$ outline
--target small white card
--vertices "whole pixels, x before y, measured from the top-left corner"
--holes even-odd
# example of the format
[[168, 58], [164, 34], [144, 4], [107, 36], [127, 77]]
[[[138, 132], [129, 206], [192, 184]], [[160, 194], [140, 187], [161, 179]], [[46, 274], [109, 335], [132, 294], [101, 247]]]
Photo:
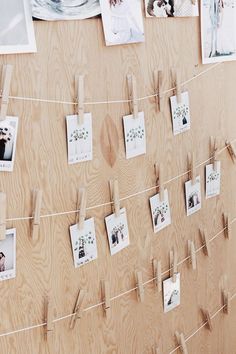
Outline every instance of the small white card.
[[194, 184], [193, 185], [191, 180], [185, 182], [185, 190], [186, 206], [187, 216], [191, 215], [201, 209], [201, 191], [200, 176], [197, 176]]
[[115, 214], [112, 214], [106, 217], [105, 220], [107, 232], [109, 243], [111, 255], [113, 255], [117, 253], [128, 246], [129, 244], [129, 235], [127, 217], [125, 208], [120, 209], [120, 216], [116, 218]]
[[213, 164], [210, 164], [206, 165], [206, 199], [213, 197], [214, 197], [220, 194], [220, 190], [221, 172], [221, 165], [220, 161], [217, 161], [216, 164], [216, 170], [214, 170]]
[[176, 282], [174, 282], [173, 283], [172, 278], [167, 279], [163, 281], [163, 295], [164, 309], [164, 313], [166, 313], [172, 310], [178, 306], [180, 305], [180, 273], [177, 273], [176, 276]]
[[6, 236], [5, 240], [1, 240], [0, 243], [0, 281], [6, 280], [10, 279], [15, 278], [16, 274], [16, 229], [15, 228], [6, 230]]
[[6, 171], [10, 172], [13, 171], [15, 157], [16, 143], [17, 138], [18, 122], [18, 117], [7, 116], [5, 120], [1, 121], [0, 122], [0, 171]]
[[123, 117], [124, 133], [125, 144], [126, 152], [126, 157], [127, 159], [135, 157], [146, 153], [146, 134], [145, 129], [144, 112], [139, 112], [137, 118], [134, 118], [133, 115], [128, 115]]
[[93, 148], [92, 127], [92, 117], [91, 113], [84, 113], [84, 120], [83, 124], [79, 124], [77, 115], [71, 115], [66, 117], [67, 127], [67, 135], [68, 157], [68, 164], [74, 164], [80, 162], [92, 160], [93, 156], [93, 151], [92, 153]]
[[173, 134], [176, 135], [184, 132], [190, 129], [190, 123], [191, 125], [190, 117], [189, 96], [187, 91], [182, 93], [181, 94], [181, 103], [177, 103], [177, 97], [175, 96], [170, 97], [171, 110], [173, 129]]
[[161, 230], [167, 226], [171, 224], [170, 205], [169, 207], [168, 191], [166, 188], [164, 191], [164, 200], [160, 202], [160, 196], [161, 195], [157, 194], [150, 198], [150, 203], [152, 218], [153, 223], [154, 233], [156, 233]]
[[95, 229], [94, 218], [91, 218], [84, 221], [84, 229], [80, 230], [77, 224], [70, 226], [70, 234], [73, 254], [74, 260], [74, 264], [76, 268], [81, 266], [96, 259], [97, 259], [97, 249]]

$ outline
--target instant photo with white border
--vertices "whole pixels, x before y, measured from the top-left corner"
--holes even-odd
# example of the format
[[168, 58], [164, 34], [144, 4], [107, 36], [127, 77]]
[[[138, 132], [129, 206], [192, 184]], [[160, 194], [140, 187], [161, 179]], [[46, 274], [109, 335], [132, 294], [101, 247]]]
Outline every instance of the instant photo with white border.
[[206, 171], [205, 169], [206, 177], [206, 187], [205, 185], [206, 191], [206, 199], [214, 197], [220, 194], [220, 190], [221, 174], [221, 165], [220, 161], [217, 161], [216, 164], [216, 169], [214, 169], [214, 165], [212, 164], [210, 164], [206, 165]]
[[4, 171], [11, 172], [13, 171], [15, 157], [16, 147], [17, 138], [18, 124], [18, 117], [7, 116], [5, 120], [1, 121], [0, 122], [0, 171]]
[[150, 198], [150, 203], [152, 218], [154, 233], [156, 233], [171, 224], [170, 206], [169, 205], [168, 191], [166, 188], [164, 191], [164, 197], [163, 201], [160, 201], [160, 195], [159, 193]]
[[197, 176], [193, 185], [192, 180], [185, 182], [185, 196], [186, 206], [187, 216], [189, 216], [201, 209], [201, 189], [200, 176]]
[[163, 281], [163, 297], [164, 309], [164, 313], [166, 313], [172, 310], [178, 306], [180, 305], [180, 273], [177, 273], [176, 276], [176, 280], [174, 283], [171, 277]]
[[157, 17], [161, 18], [174, 17], [194, 17], [199, 15], [198, 7], [198, 3], [197, 1], [193, 4], [192, 0], [174, 0], [176, 1], [170, 0], [145, 0], [145, 5], [146, 17], [153, 18]]
[[142, 155], [146, 153], [146, 134], [145, 127], [144, 112], [139, 112], [137, 118], [134, 118], [133, 115], [128, 115], [123, 117], [124, 134], [126, 153], [126, 157], [127, 159]]
[[16, 230], [17, 229], [14, 228], [6, 230], [6, 237], [4, 240], [0, 240], [0, 281], [11, 279], [16, 277]]
[[191, 125], [190, 117], [189, 96], [188, 91], [181, 93], [181, 101], [182, 102], [178, 103], [177, 98], [177, 96], [174, 96], [170, 97], [171, 113], [172, 117], [173, 133], [175, 135], [182, 133], [190, 129], [190, 123]]

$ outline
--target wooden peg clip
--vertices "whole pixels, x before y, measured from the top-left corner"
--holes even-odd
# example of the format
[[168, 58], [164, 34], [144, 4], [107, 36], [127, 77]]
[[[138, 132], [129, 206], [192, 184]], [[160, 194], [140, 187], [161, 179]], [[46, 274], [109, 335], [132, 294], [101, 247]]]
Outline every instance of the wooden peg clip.
[[159, 166], [156, 162], [155, 167], [155, 168], [157, 180], [158, 189], [159, 197], [160, 202], [163, 202], [164, 200], [164, 188], [163, 181], [164, 183], [163, 178], [163, 168], [162, 164], [159, 164]]
[[202, 311], [201, 309], [204, 318], [207, 323], [207, 327], [211, 332], [213, 329], [212, 321], [211, 319], [209, 311], [207, 310], [202, 309]]
[[210, 257], [211, 256], [210, 245], [208, 238], [208, 237], [207, 233], [205, 229], [201, 229], [199, 230], [200, 234], [202, 243], [204, 247], [203, 250], [204, 250], [204, 254]]
[[2, 192], [0, 192], [0, 240], [4, 240], [6, 237], [6, 194]]
[[112, 181], [111, 179], [110, 184], [110, 190], [111, 200], [113, 203], [113, 212], [114, 212], [116, 217], [119, 217], [120, 215], [120, 206], [119, 193], [119, 189], [118, 182], [116, 179]]
[[157, 112], [162, 112], [163, 110], [163, 100], [162, 96], [163, 86], [163, 71], [159, 70], [154, 70], [154, 88], [156, 96], [156, 102]]
[[162, 282], [161, 265], [161, 261], [157, 261], [156, 259], [153, 259], [153, 275], [155, 279], [155, 282], [154, 282], [159, 293], [160, 292], [162, 291]]
[[83, 230], [86, 217], [86, 211], [87, 197], [87, 193], [85, 188], [80, 188], [78, 192], [77, 199], [77, 210], [79, 210], [79, 212], [77, 214], [77, 218], [76, 222], [78, 225], [79, 230]]
[[75, 77], [75, 81], [77, 96], [76, 100], [78, 105], [77, 116], [78, 114], [78, 124], [81, 125], [84, 123], [84, 110], [85, 112], [84, 105], [85, 98], [84, 87], [84, 75], [76, 75]]
[[230, 293], [228, 291], [224, 290], [222, 292], [223, 305], [224, 305], [223, 311], [225, 314], [229, 314], [230, 310]]
[[225, 213], [223, 213], [223, 222], [224, 232], [225, 238], [230, 239], [231, 237], [232, 230], [231, 229], [230, 215]]
[[176, 331], [175, 334], [178, 344], [180, 347], [181, 353], [184, 354], [188, 354], [188, 352], [186, 342], [184, 336], [184, 334], [183, 333], [179, 334], [180, 333]]
[[180, 74], [178, 70], [174, 69], [172, 69], [172, 73], [173, 83], [175, 87], [175, 89], [174, 89], [178, 105], [179, 104], [182, 102], [182, 92], [180, 78]]
[[32, 238], [33, 240], [37, 239], [39, 234], [40, 220], [40, 214], [41, 210], [43, 193], [42, 190], [34, 190], [33, 199], [34, 211], [33, 209], [32, 233]]
[[188, 163], [189, 177], [189, 181], [190, 179], [193, 185], [196, 183], [196, 169], [195, 165], [196, 167], [195, 160], [195, 155], [192, 151], [192, 153], [188, 153]]
[[78, 295], [75, 306], [73, 311], [73, 315], [71, 318], [70, 325], [70, 329], [73, 329], [77, 320], [82, 318], [83, 309], [84, 305], [84, 301], [86, 296], [86, 290], [80, 289]]
[[170, 277], [171, 277], [173, 282], [176, 282], [176, 276], [178, 272], [177, 258], [177, 254], [176, 251], [172, 250], [170, 252]]
[[10, 86], [11, 82], [13, 67], [12, 65], [4, 65], [2, 70], [1, 85], [1, 97], [0, 116], [0, 121], [2, 121], [6, 119], [8, 107], [9, 99]]
[[45, 300], [45, 320], [46, 324], [45, 329], [45, 339], [48, 340], [51, 336], [52, 333], [54, 329], [53, 318], [53, 310], [52, 303], [50, 297], [46, 297]]
[[127, 82], [128, 86], [129, 100], [131, 100], [131, 111], [133, 115], [134, 118], [138, 118], [138, 108], [137, 91], [137, 85], [136, 78], [134, 74], [130, 74], [128, 75], [127, 76]]
[[138, 300], [141, 302], [145, 301], [144, 300], [144, 288], [143, 284], [142, 273], [141, 271], [137, 271], [136, 274], [136, 280], [137, 292]]
[[212, 161], [214, 171], [218, 170], [217, 169], [217, 165], [216, 154], [218, 149], [217, 142], [216, 137], [215, 139], [212, 135], [210, 138], [210, 150]]
[[233, 162], [235, 163], [236, 159], [236, 149], [234, 143], [229, 141], [226, 141], [225, 144], [227, 148]]
[[104, 302], [103, 305], [104, 312], [107, 318], [109, 318], [110, 314], [111, 307], [111, 303], [110, 298], [111, 298], [110, 293], [110, 283], [107, 281], [102, 281], [102, 301]]
[[189, 259], [189, 263], [192, 267], [193, 270], [196, 270], [197, 266], [196, 257], [196, 252], [194, 242], [192, 240], [188, 240], [188, 253], [190, 258]]

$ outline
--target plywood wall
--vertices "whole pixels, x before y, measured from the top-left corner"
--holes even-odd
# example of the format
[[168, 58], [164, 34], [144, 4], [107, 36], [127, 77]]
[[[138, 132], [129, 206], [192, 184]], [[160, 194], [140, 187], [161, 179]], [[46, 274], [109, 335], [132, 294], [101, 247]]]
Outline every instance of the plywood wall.
[[[154, 99], [142, 101], [139, 108], [145, 112], [147, 136], [147, 155], [129, 160], [125, 159], [122, 125], [122, 116], [130, 112], [127, 104], [93, 105], [86, 107], [93, 114], [94, 142], [94, 161], [68, 166], [67, 161], [65, 115], [74, 113], [70, 105], [11, 100], [8, 113], [19, 116], [19, 131], [14, 172], [0, 174], [0, 188], [6, 192], [8, 203], [7, 214], [9, 218], [32, 215], [32, 188], [37, 187], [43, 189], [44, 197], [42, 214], [74, 210], [76, 205], [76, 189], [82, 185], [87, 187], [89, 207], [109, 201], [108, 181], [112, 178], [118, 178], [121, 198], [155, 185], [154, 162], [163, 162], [165, 181], [187, 170], [187, 152], [195, 151], [198, 163], [209, 158], [209, 135], [218, 136], [222, 148], [226, 139], [236, 138], [236, 102], [235, 97], [236, 63], [228, 63], [220, 65], [187, 85], [190, 95], [192, 124], [190, 132], [173, 137], [168, 97], [164, 101], [164, 113], [156, 114]], [[200, 247], [199, 227], [205, 226], [210, 237], [222, 229], [222, 211], [230, 211], [232, 217], [236, 217], [235, 192], [236, 169], [226, 151], [220, 157], [222, 164], [222, 192], [219, 198], [203, 199], [202, 210], [188, 218], [185, 211], [183, 187], [186, 177], [179, 178], [168, 185], [172, 216], [172, 225], [159, 233], [153, 234], [148, 199], [154, 192], [149, 192], [122, 202], [127, 207], [131, 245], [115, 256], [110, 256], [103, 218], [111, 212], [110, 206], [89, 210], [88, 216], [95, 216], [99, 259], [79, 269], [74, 269], [68, 227], [76, 221], [74, 214], [41, 219], [39, 240], [32, 242], [29, 221], [10, 221], [8, 227], [17, 227], [17, 278], [0, 283], [0, 334], [44, 322], [44, 297], [49, 293], [53, 299], [57, 318], [71, 313], [80, 287], [87, 289], [86, 307], [99, 303], [101, 299], [100, 280], [106, 279], [110, 280], [112, 297], [135, 287], [134, 270], [142, 270], [144, 281], [152, 278], [152, 257], [162, 260], [163, 270], [169, 267], [168, 253], [171, 248], [176, 247], [180, 260], [187, 256], [187, 240], [192, 239]], [[1, 56], [0, 64], [9, 63], [15, 65], [11, 95], [74, 101], [74, 74], [80, 72], [86, 73], [86, 101], [95, 101], [127, 98], [126, 75], [130, 71], [136, 75], [139, 97], [153, 93], [153, 70], [157, 68], [164, 71], [164, 85], [166, 89], [171, 87], [170, 69], [174, 66], [180, 69], [183, 82], [207, 67], [201, 65], [199, 19], [145, 19], [146, 43], [105, 48], [100, 18], [78, 22], [35, 23], [38, 54]], [[181, 266], [181, 306], [164, 315], [161, 295], [156, 293], [153, 283], [145, 286], [145, 303], [139, 304], [135, 291], [112, 302], [111, 316], [108, 320], [104, 318], [101, 306], [86, 312], [73, 331], [69, 330], [69, 319], [55, 323], [54, 343], [50, 353], [97, 354], [113, 353], [122, 354], [151, 354], [153, 345], [158, 344], [161, 353], [169, 353], [177, 344], [174, 336], [175, 330], [183, 331], [187, 337], [203, 323], [200, 307], [207, 307], [212, 314], [221, 306], [220, 284], [223, 274], [227, 274], [232, 294], [236, 289], [235, 226], [231, 241], [225, 240], [223, 234], [212, 243], [212, 257], [208, 258], [200, 252], [197, 258], [197, 271], [193, 272], [186, 262]], [[220, 313], [213, 321], [214, 329], [212, 334], [204, 328], [188, 342], [189, 353], [200, 354], [236, 354], [236, 301], [232, 301], [231, 314], [227, 316]], [[1, 352], [5, 354], [38, 354], [49, 353], [48, 346], [44, 339], [42, 327], [0, 338]], [[119, 151], [117, 160], [113, 168], [106, 163], [101, 152], [100, 134], [103, 121], [108, 113], [117, 128], [119, 136]], [[204, 171], [203, 165], [198, 171], [203, 181]]]

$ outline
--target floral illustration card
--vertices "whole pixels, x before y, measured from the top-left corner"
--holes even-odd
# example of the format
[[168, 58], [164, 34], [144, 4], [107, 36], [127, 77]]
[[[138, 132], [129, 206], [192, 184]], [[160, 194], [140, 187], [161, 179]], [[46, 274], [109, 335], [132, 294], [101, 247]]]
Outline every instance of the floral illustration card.
[[172, 278], [167, 279], [164, 281], [163, 282], [163, 297], [164, 309], [164, 313], [166, 313], [172, 310], [178, 306], [180, 305], [180, 273], [177, 273], [176, 276], [176, 282], [174, 282], [173, 283]]
[[74, 260], [74, 264], [76, 268], [88, 263], [96, 259], [97, 259], [97, 247], [96, 240], [95, 227], [94, 218], [91, 218], [84, 221], [84, 227], [81, 231], [79, 228], [79, 225], [77, 224], [70, 226], [70, 234], [73, 254]]
[[120, 209], [120, 216], [116, 217], [114, 213], [106, 217], [105, 220], [107, 232], [109, 243], [111, 255], [113, 255], [117, 253], [129, 245], [129, 235], [127, 217], [125, 208]]
[[16, 229], [14, 228], [6, 230], [6, 237], [5, 239], [0, 241], [0, 281], [15, 278], [16, 274]]
[[17, 138], [18, 122], [18, 117], [15, 117], [7, 116], [5, 120], [1, 121], [0, 122], [0, 171], [13, 171], [15, 157], [16, 143]]
[[163, 201], [160, 200], [160, 196], [161, 195], [157, 194], [150, 198], [150, 204], [152, 217], [154, 232], [156, 233], [161, 230], [167, 226], [171, 224], [170, 206], [169, 205], [168, 192], [166, 188], [164, 191], [164, 196]]
[[221, 165], [220, 161], [217, 161], [216, 163], [216, 167], [215, 171], [214, 168], [213, 164], [210, 164], [206, 165], [206, 199], [216, 196], [220, 194], [220, 190], [221, 172]]
[[139, 112], [137, 118], [134, 118], [133, 115], [128, 115], [123, 117], [124, 133], [125, 143], [126, 153], [126, 157], [127, 159], [135, 157], [146, 153], [146, 134], [145, 129], [144, 112]]
[[186, 206], [187, 216], [191, 215], [201, 209], [201, 191], [200, 176], [197, 176], [195, 180], [195, 181], [194, 185], [191, 180], [185, 182], [185, 194]]
[[190, 118], [189, 97], [189, 95], [187, 91], [182, 93], [181, 94], [181, 101], [179, 104], [177, 101], [177, 97], [175, 96], [170, 97], [171, 111], [172, 118], [173, 130], [174, 135], [176, 135], [184, 132], [190, 129], [190, 123], [191, 125]]
[[80, 162], [92, 160], [93, 154], [92, 150], [93, 148], [92, 143], [93, 145], [92, 130], [92, 118], [91, 113], [84, 113], [84, 120], [83, 124], [79, 124], [78, 117], [77, 115], [71, 115], [66, 117], [67, 129], [67, 134], [68, 156], [68, 164], [74, 164]]

